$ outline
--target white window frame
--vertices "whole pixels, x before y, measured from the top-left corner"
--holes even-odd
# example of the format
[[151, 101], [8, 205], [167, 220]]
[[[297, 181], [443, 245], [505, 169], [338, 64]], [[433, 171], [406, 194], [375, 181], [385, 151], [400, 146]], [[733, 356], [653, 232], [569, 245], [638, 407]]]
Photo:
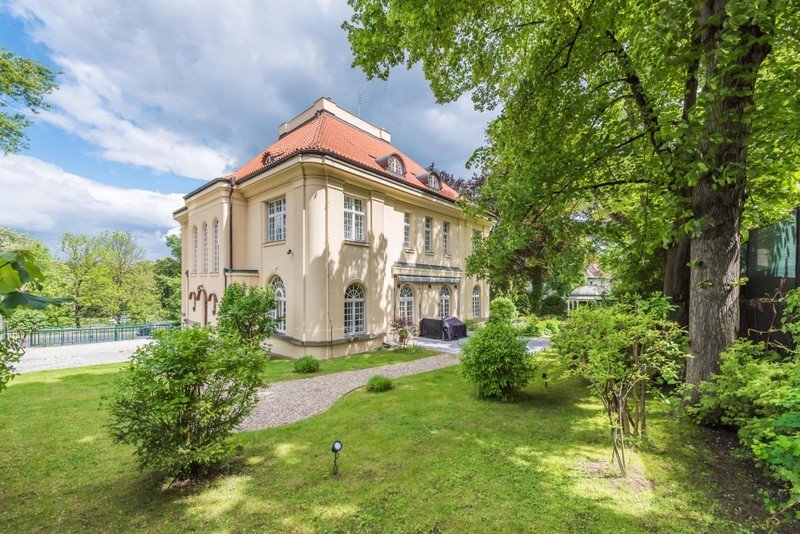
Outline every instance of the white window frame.
[[449, 237], [450, 223], [447, 221], [443, 221], [442, 240], [443, 248], [443, 252], [445, 255], [449, 255]]
[[449, 286], [443, 284], [440, 289], [439, 302], [439, 318], [443, 319], [451, 315], [451, 292]]
[[266, 231], [267, 243], [274, 243], [281, 242], [286, 240], [287, 224], [287, 214], [286, 197], [284, 196], [267, 202], [266, 203], [267, 226]]
[[285, 286], [282, 280], [279, 276], [275, 276], [271, 281], [270, 284], [273, 290], [276, 302], [276, 308], [269, 312], [270, 317], [278, 321], [276, 325], [276, 332], [281, 333], [286, 333], [286, 303], [287, 303]]
[[198, 229], [197, 225], [194, 225], [192, 230], [193, 248], [193, 265], [192, 272], [197, 274], [198, 270], [199, 243], [198, 233]]
[[401, 175], [405, 175], [405, 167], [403, 163], [399, 157], [395, 156], [390, 156], [387, 162], [387, 170], [396, 174]]
[[406, 284], [401, 287], [399, 299], [399, 306], [398, 315], [401, 319], [405, 319], [413, 323], [414, 319], [414, 296], [415, 298], [414, 290], [410, 285]]
[[364, 287], [357, 283], [352, 283], [345, 289], [344, 302], [344, 336], [351, 336], [366, 333], [366, 293]]
[[439, 180], [437, 176], [435, 174], [431, 174], [428, 178], [428, 187], [432, 189], [437, 191], [441, 189], [441, 185]]
[[366, 203], [365, 199], [346, 194], [344, 196], [344, 239], [348, 241], [361, 242], [366, 242]]
[[411, 214], [408, 212], [404, 212], [404, 249], [412, 249], [411, 236]]
[[481, 317], [481, 293], [480, 288], [477, 284], [473, 289], [472, 294], [472, 304], [473, 318], [478, 319]]
[[202, 273], [208, 273], [208, 254], [209, 250], [208, 243], [208, 227], [207, 223], [203, 223], [202, 230], [202, 244], [203, 248], [202, 253]]
[[432, 252], [432, 217], [425, 217], [424, 241], [425, 251], [427, 253]]
[[220, 261], [220, 245], [219, 224], [219, 220], [215, 220], [212, 227], [213, 237], [213, 261], [212, 265], [214, 273], [219, 273]]

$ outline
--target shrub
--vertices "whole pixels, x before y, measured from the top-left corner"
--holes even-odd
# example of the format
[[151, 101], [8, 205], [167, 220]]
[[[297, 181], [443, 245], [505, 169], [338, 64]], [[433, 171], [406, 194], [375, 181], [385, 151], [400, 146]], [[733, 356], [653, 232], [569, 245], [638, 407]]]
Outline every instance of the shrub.
[[574, 309], [552, 340], [557, 359], [566, 376], [573, 375], [581, 377], [588, 382], [590, 390], [602, 400], [611, 429], [612, 457], [624, 475], [626, 468], [624, 448], [626, 436], [643, 436], [646, 431], [646, 400], [648, 392], [654, 385], [677, 384], [681, 382], [683, 365], [686, 355], [686, 334], [678, 325], [665, 319], [671, 306], [663, 295], [655, 295], [649, 299], [601, 307], [587, 306]]
[[472, 331], [476, 330], [479, 326], [479, 321], [473, 318], [469, 318], [464, 321], [464, 323], [468, 331]]
[[410, 337], [416, 335], [416, 326], [413, 321], [409, 318], [395, 317], [390, 323], [390, 330], [401, 340], [401, 344], [405, 345]]
[[293, 369], [295, 373], [302, 373], [306, 374], [315, 373], [320, 370], [320, 363], [317, 359], [310, 355], [305, 355], [294, 361]]
[[560, 329], [560, 321], [556, 319], [550, 318], [541, 321], [540, 325], [542, 329], [542, 333], [545, 335], [553, 335], [558, 333]]
[[800, 358], [795, 354], [783, 357], [759, 344], [746, 340], [739, 340], [721, 355], [720, 373], [713, 377], [713, 381], [702, 383], [700, 387], [701, 399], [697, 406], [689, 408], [689, 413], [696, 419], [705, 423], [720, 423], [737, 427], [740, 441], [752, 454], [757, 463], [767, 466], [772, 474], [784, 487], [787, 496], [779, 503], [767, 503], [774, 510], [780, 508], [786, 510], [800, 503]]
[[520, 336], [532, 337], [541, 336], [544, 332], [543, 323], [539, 318], [534, 315], [530, 315], [522, 318], [522, 321], [517, 324], [517, 330]]
[[462, 345], [462, 371], [464, 376], [476, 386], [478, 398], [492, 398], [504, 401], [514, 401], [521, 390], [527, 385], [533, 374], [533, 369], [529, 359], [525, 342], [517, 336], [516, 328], [511, 324], [503, 321], [494, 321], [479, 330]]
[[276, 302], [271, 286], [249, 287], [242, 283], [236, 283], [229, 285], [226, 289], [218, 311], [218, 330], [224, 335], [234, 337], [250, 348], [258, 348], [275, 330], [279, 319], [269, 316], [276, 308]]
[[546, 316], [562, 317], [566, 314], [567, 308], [567, 303], [563, 298], [557, 295], [550, 295], [543, 298], [541, 302], [539, 311], [541, 315]]
[[516, 295], [513, 301], [518, 313], [521, 315], [526, 315], [531, 312], [530, 305], [530, 300], [527, 294], [523, 293]]
[[393, 389], [393, 384], [391, 379], [387, 377], [380, 375], [376, 375], [371, 377], [368, 381], [366, 385], [366, 390], [374, 393], [387, 391]]
[[193, 479], [205, 476], [234, 450], [227, 438], [257, 402], [257, 389], [262, 386], [266, 360], [262, 353], [237, 343], [230, 338], [217, 337], [209, 328], [187, 328], [160, 332], [155, 342], [141, 347], [123, 370], [108, 403], [113, 419], [110, 429], [115, 442], [133, 445], [140, 469], [154, 469], [174, 479]]
[[490, 315], [489, 322], [502, 322], [512, 324], [517, 320], [517, 311], [513, 302], [509, 298], [498, 297], [491, 301], [490, 306]]

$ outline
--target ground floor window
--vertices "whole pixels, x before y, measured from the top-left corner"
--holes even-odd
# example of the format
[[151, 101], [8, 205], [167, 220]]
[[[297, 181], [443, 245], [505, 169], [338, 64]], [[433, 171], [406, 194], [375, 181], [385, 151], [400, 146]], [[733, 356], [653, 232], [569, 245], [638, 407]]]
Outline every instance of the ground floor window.
[[358, 284], [353, 283], [348, 286], [345, 292], [344, 307], [344, 335], [353, 335], [365, 332], [365, 290]]
[[413, 288], [409, 285], [405, 285], [401, 288], [400, 295], [399, 317], [409, 322], [413, 322], [414, 294]]
[[443, 284], [440, 291], [439, 308], [439, 317], [443, 319], [451, 315], [451, 295], [449, 287]]
[[278, 320], [276, 327], [276, 331], [280, 333], [285, 333], [286, 329], [286, 292], [284, 284], [280, 277], [277, 276], [272, 279], [271, 285], [275, 296], [276, 304], [276, 308], [270, 312], [271, 317]]
[[477, 319], [481, 317], [481, 300], [480, 289], [477, 285], [473, 288], [472, 297], [472, 305], [473, 317]]

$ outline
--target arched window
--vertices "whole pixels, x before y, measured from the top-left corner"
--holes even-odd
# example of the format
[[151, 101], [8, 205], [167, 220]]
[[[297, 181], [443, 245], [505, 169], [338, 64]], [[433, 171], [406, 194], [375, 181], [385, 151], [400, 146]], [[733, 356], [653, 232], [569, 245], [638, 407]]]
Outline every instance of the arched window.
[[219, 225], [219, 221], [215, 220], [213, 224], [213, 271], [211, 272], [217, 273], [219, 272], [220, 262], [220, 244]]
[[202, 229], [203, 250], [202, 257], [202, 272], [207, 274], [208, 270], [208, 227], [207, 223], [204, 223]]
[[440, 291], [439, 310], [439, 317], [443, 319], [451, 315], [451, 295], [449, 287], [443, 284]]
[[405, 169], [403, 164], [399, 157], [395, 156], [391, 156], [388, 160], [387, 165], [387, 169], [391, 172], [401, 175], [405, 175]]
[[271, 283], [276, 301], [276, 308], [269, 312], [271, 317], [278, 320], [276, 327], [276, 331], [280, 333], [285, 333], [286, 329], [286, 292], [284, 284], [280, 277], [277, 276], [272, 279]]
[[366, 332], [365, 323], [365, 291], [359, 284], [353, 283], [346, 288], [344, 302], [344, 335], [354, 335]]
[[472, 296], [472, 304], [473, 318], [477, 319], [481, 317], [481, 298], [480, 289], [477, 285], [473, 287]]
[[193, 252], [193, 263], [192, 272], [197, 274], [198, 270], [198, 251], [199, 247], [198, 240], [198, 229], [196, 225], [192, 228]]
[[431, 189], [438, 190], [441, 188], [440, 183], [438, 177], [434, 174], [431, 173], [428, 178], [428, 185]]
[[413, 322], [414, 296], [413, 288], [409, 285], [403, 285], [400, 292], [399, 311], [399, 317], [410, 322]]

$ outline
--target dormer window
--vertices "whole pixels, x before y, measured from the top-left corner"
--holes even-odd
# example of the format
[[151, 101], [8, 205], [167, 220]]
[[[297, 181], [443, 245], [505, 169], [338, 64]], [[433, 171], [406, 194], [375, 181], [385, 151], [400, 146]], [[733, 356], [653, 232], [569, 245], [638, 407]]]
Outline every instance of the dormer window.
[[403, 175], [405, 174], [405, 169], [403, 164], [399, 157], [395, 156], [390, 156], [387, 163], [387, 170], [396, 174]]
[[428, 187], [434, 190], [440, 190], [441, 186], [437, 176], [434, 174], [430, 174], [428, 178]]

